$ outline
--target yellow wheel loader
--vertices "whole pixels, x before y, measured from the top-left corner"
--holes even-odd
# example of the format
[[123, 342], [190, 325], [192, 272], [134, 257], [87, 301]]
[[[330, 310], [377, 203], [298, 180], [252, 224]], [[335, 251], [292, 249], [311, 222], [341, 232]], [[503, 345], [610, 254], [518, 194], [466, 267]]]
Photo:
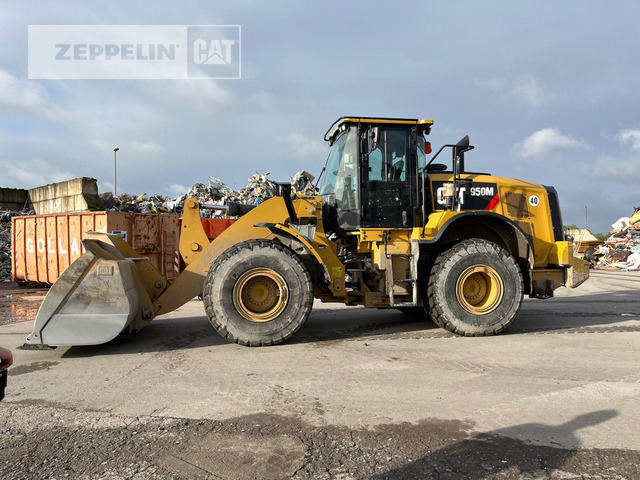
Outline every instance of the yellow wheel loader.
[[[504, 330], [516, 317], [524, 294], [537, 298], [550, 298], [558, 286], [576, 287], [588, 278], [587, 264], [573, 256], [573, 244], [565, 239], [557, 193], [552, 187], [467, 170], [464, 154], [473, 148], [466, 137], [456, 144], [445, 145], [428, 161], [431, 147], [425, 138], [434, 123], [430, 120], [386, 118], [341, 117], [324, 136], [332, 149], [320, 179], [318, 196], [292, 195], [290, 185], [281, 185], [278, 195], [254, 207], [231, 203], [228, 214], [239, 218], [210, 243], [200, 221], [200, 204], [192, 197], [185, 201], [179, 248], [187, 268], [171, 284], [143, 257], [136, 253], [119, 236], [97, 232], [84, 242], [86, 253], [67, 269], [50, 290], [39, 311], [27, 343], [56, 346], [106, 343], [120, 334], [138, 331], [157, 316], [174, 310], [198, 295], [203, 295], [205, 310], [214, 328], [231, 342], [252, 346], [279, 344], [292, 336], [308, 318], [314, 300], [416, 312], [455, 334], [470, 336], [494, 335]], [[452, 149], [451, 163], [435, 163], [446, 149]]]

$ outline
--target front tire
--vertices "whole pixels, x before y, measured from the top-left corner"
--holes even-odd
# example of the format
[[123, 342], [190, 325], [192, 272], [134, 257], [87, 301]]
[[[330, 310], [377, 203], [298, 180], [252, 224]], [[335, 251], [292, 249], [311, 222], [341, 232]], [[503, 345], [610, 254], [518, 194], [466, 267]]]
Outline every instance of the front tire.
[[484, 336], [497, 334], [507, 328], [514, 319], [521, 305], [524, 291], [522, 273], [514, 258], [505, 250], [493, 242], [480, 239], [472, 239], [461, 242], [438, 256], [431, 271], [427, 288], [427, 297], [433, 321], [439, 326], [459, 335], [470, 336]]
[[224, 337], [229, 341], [248, 346], [262, 346], [279, 344], [291, 337], [308, 318], [313, 304], [313, 288], [309, 274], [303, 263], [292, 250], [278, 243], [266, 240], [249, 240], [241, 243], [227, 250], [214, 261], [205, 280], [204, 289], [204, 305], [211, 324]]

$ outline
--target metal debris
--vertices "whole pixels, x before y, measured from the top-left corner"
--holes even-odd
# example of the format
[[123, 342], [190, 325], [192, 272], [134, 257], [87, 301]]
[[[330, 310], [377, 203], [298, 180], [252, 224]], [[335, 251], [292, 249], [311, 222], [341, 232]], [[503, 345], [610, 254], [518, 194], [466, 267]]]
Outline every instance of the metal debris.
[[138, 196], [125, 194], [118, 196], [113, 196], [111, 191], [100, 195], [104, 210], [110, 211], [120, 211], [142, 213], [169, 213], [165, 205], [168, 199], [161, 195], [154, 195], [149, 197], [144, 194]]
[[[161, 195], [149, 195], [145, 193], [138, 195], [125, 194], [116, 196], [109, 192], [100, 195], [104, 211], [120, 211], [138, 213], [182, 213], [185, 199], [190, 196], [195, 196], [201, 204], [227, 205], [231, 202], [253, 205], [257, 205], [277, 194], [277, 183], [269, 179], [269, 171], [263, 174], [255, 172], [248, 180], [246, 187], [236, 191], [231, 188], [221, 180], [215, 177], [209, 177], [207, 183], [194, 183], [192, 187], [182, 195], [172, 198]], [[36, 211], [30, 210], [14, 211], [0, 210], [0, 281], [11, 281], [11, 218], [15, 216], [34, 215]], [[317, 195], [317, 190], [313, 184], [314, 176], [304, 170], [295, 174], [291, 179], [292, 189], [295, 194], [306, 195]], [[204, 210], [200, 213], [204, 216], [224, 216], [226, 212], [219, 210]]]
[[609, 236], [600, 246], [587, 249], [584, 256], [595, 268], [601, 269], [636, 270], [640, 269], [640, 215], [637, 214], [639, 210], [636, 206], [636, 213], [631, 217], [623, 217], [617, 220], [612, 226], [613, 230], [610, 232]]
[[11, 218], [17, 216], [34, 215], [36, 211], [30, 210], [12, 211], [0, 210], [0, 282], [7, 282], [11, 280], [11, 249], [12, 238], [11, 229]]
[[[262, 174], [257, 173], [252, 176], [245, 187], [237, 191], [233, 190], [221, 180], [215, 177], [209, 177], [207, 183], [196, 183], [184, 194], [174, 198], [168, 198], [161, 195], [148, 196], [144, 194], [136, 196], [126, 194], [114, 197], [110, 192], [100, 195], [106, 211], [122, 211], [144, 213], [182, 213], [184, 201], [187, 197], [195, 197], [201, 204], [218, 205], [226, 205], [230, 202], [235, 202], [243, 204], [257, 205], [277, 194], [277, 183], [268, 178], [270, 172]], [[303, 170], [290, 178], [294, 193], [309, 195], [317, 192], [312, 183], [314, 176]], [[205, 210], [200, 213], [204, 216], [224, 216], [226, 212], [217, 210]]]
[[313, 181], [315, 177], [306, 171], [302, 171], [297, 173], [292, 177], [290, 179], [292, 187], [294, 193], [298, 194], [309, 195], [317, 195], [317, 188], [313, 185]]

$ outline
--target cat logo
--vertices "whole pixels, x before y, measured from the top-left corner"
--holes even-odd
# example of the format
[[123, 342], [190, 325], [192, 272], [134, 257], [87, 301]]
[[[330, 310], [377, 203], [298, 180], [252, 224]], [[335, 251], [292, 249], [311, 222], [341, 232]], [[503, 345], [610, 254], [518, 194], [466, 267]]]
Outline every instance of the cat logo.
[[193, 48], [194, 63], [201, 65], [231, 65], [232, 61], [232, 47], [235, 43], [235, 40], [213, 40], [209, 41], [200, 39], [194, 41]]
[[[457, 201], [462, 210], [491, 210], [497, 205], [499, 198], [497, 184], [485, 182], [471, 182], [464, 185], [460, 185], [457, 190]], [[445, 205], [444, 193], [445, 189], [443, 181], [436, 181], [431, 185], [435, 192], [434, 205], [436, 209]]]

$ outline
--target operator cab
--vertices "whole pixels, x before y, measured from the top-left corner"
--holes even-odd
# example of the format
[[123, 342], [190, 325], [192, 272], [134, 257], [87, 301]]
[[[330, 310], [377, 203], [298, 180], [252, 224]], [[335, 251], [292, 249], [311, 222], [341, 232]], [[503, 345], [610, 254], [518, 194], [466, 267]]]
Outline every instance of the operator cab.
[[431, 153], [431, 147], [424, 137], [430, 130], [433, 120], [350, 117], [343, 117], [335, 121], [324, 137], [331, 147], [319, 193], [323, 199], [323, 217], [326, 230], [353, 230], [369, 227], [396, 228], [410, 228], [420, 224], [423, 212], [421, 199], [423, 198], [421, 176], [426, 164], [426, 155]]

